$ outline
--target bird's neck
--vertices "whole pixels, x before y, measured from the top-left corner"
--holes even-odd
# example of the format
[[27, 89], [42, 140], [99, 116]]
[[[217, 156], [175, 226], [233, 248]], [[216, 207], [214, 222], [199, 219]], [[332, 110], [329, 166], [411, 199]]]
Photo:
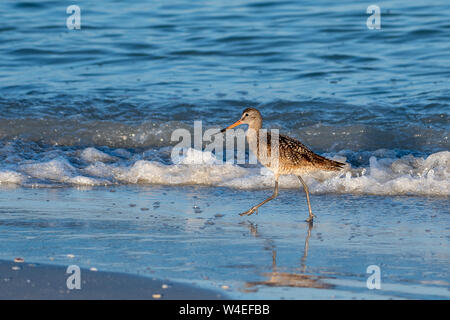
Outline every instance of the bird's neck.
[[258, 121], [252, 122], [249, 126], [246, 135], [248, 140], [251, 141], [257, 141], [260, 133], [260, 129], [262, 128], [262, 120], [260, 120]]
[[258, 133], [259, 131], [262, 127], [262, 121], [263, 120], [259, 119], [255, 121], [250, 124], [249, 125], [249, 129], [251, 129], [256, 132]]

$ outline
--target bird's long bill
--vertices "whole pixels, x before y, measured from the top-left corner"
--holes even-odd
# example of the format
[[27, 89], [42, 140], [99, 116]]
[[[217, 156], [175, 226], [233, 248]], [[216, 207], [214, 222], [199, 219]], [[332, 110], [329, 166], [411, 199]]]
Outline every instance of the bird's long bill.
[[220, 132], [224, 132], [229, 129], [231, 129], [237, 126], [242, 124], [241, 120], [238, 120], [238, 121], [227, 127], [221, 130]]

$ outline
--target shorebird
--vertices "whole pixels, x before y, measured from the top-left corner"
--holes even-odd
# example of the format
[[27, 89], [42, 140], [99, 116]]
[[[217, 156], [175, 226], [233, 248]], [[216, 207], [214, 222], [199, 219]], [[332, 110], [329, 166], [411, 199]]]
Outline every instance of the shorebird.
[[[332, 160], [328, 159], [313, 152], [299, 141], [286, 135], [273, 135], [269, 132], [262, 130], [262, 117], [259, 111], [254, 108], [248, 108], [244, 110], [240, 119], [231, 125], [221, 130], [223, 132], [243, 124], [249, 125], [246, 136], [250, 149], [261, 163], [274, 173], [275, 183], [275, 187], [273, 195], [241, 214], [241, 216], [257, 213], [259, 207], [278, 196], [278, 181], [280, 175], [296, 175], [303, 186], [306, 196], [309, 213], [309, 215], [306, 221], [311, 223], [316, 216], [312, 213], [308, 188], [301, 175], [305, 173], [309, 173], [322, 170], [329, 171], [338, 171], [342, 169], [345, 164]], [[277, 159], [271, 158], [272, 151], [275, 151]], [[270, 158], [270, 162], [266, 160]]]

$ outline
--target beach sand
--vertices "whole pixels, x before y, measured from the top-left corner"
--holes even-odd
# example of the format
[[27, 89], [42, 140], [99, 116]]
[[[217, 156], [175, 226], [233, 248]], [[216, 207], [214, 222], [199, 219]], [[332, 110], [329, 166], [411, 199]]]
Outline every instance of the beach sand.
[[80, 269], [80, 285], [79, 289], [72, 287], [68, 288], [66, 281], [73, 273], [66, 273], [67, 268], [59, 266], [45, 265], [26, 263], [18, 263], [7, 261], [0, 261], [0, 299], [22, 299], [52, 299], [81, 299], [138, 300], [142, 299], [149, 300], [182, 300], [186, 299], [193, 300], [212, 300], [226, 298], [224, 294], [187, 285], [153, 279], [146, 277], [110, 272], [93, 271], [85, 269]]
[[[260, 208], [258, 215], [243, 217], [237, 215], [269, 195], [271, 190], [242, 190], [225, 188], [169, 186], [124, 186], [77, 188], [44, 188], [2, 187], [0, 194], [0, 259], [11, 262], [17, 257], [23, 258], [25, 263], [4, 262], [0, 264], [0, 298], [133, 298], [152, 299], [152, 295], [162, 293], [164, 299], [213, 299], [226, 296], [237, 299], [450, 299], [448, 265], [450, 258], [448, 229], [449, 218], [448, 197], [381, 196], [338, 194], [311, 194], [311, 203], [317, 219], [311, 228], [306, 222], [307, 210], [304, 192], [282, 188], [278, 198]], [[65, 270], [70, 264], [82, 267], [82, 290], [67, 292]], [[368, 289], [366, 282], [370, 275], [366, 269], [372, 265], [378, 266], [381, 272], [381, 289]], [[175, 284], [167, 290], [160, 289], [163, 283]], [[22, 270], [11, 270], [12, 265], [19, 265]], [[43, 264], [31, 268], [28, 263]], [[210, 290], [193, 289], [192, 285]], [[86, 271], [95, 267], [99, 272]]]

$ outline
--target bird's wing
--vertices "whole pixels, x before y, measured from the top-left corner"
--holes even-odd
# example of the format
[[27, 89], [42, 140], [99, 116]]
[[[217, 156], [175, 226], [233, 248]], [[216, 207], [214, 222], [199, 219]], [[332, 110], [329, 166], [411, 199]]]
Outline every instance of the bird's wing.
[[[279, 135], [279, 156], [283, 161], [288, 162], [293, 166], [312, 167], [327, 170], [338, 170], [342, 168], [345, 164], [332, 160], [328, 159], [315, 153], [299, 141], [295, 139], [285, 135]], [[269, 135], [268, 137], [269, 144], [271, 140]]]

